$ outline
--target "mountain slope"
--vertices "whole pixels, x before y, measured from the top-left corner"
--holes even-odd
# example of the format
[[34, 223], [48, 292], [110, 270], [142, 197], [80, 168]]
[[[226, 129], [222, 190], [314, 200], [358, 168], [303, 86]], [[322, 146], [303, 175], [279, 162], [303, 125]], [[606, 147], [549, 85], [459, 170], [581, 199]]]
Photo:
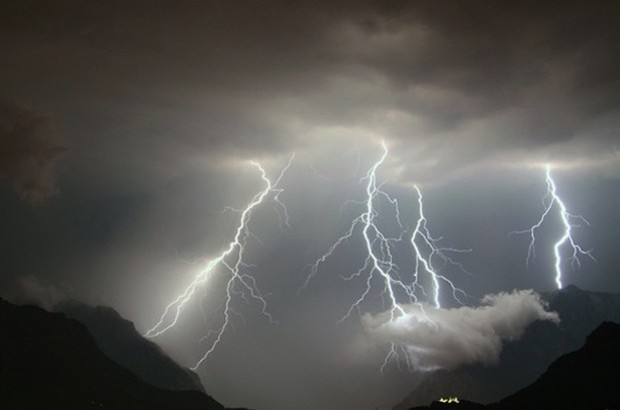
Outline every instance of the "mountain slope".
[[414, 407], [410, 410], [453, 409], [464, 409], [515, 410], [544, 408], [569, 410], [620, 409], [620, 392], [618, 388], [620, 384], [618, 377], [620, 373], [620, 323], [604, 322], [589, 335], [584, 346], [578, 350], [564, 355], [553, 362], [546, 371], [535, 382], [498, 402], [486, 406], [460, 399], [460, 403], [443, 403], [436, 401], [427, 406]]
[[487, 403], [492, 401], [490, 396], [481, 382], [466, 372], [457, 371], [437, 371], [432, 373], [425, 378], [406, 399], [394, 408], [401, 409], [409, 409], [410, 407], [426, 405], [441, 398], [453, 397], [468, 398], [481, 403]]
[[532, 384], [516, 393], [500, 401], [498, 409], [546, 408], [579, 409], [620, 409], [620, 403], [620, 333], [620, 324], [609, 322], [604, 322], [588, 337], [586, 343], [581, 349], [563, 356], [556, 360], [542, 376]]
[[[553, 361], [561, 355], [581, 347], [590, 333], [602, 322], [609, 321], [620, 322], [620, 295], [597, 292], [584, 291], [574, 286], [569, 286], [562, 290], [541, 295], [548, 302], [550, 310], [558, 312], [561, 320], [559, 326], [549, 322], [534, 322], [526, 331], [521, 339], [505, 345], [498, 366], [484, 366], [480, 365], [468, 366], [449, 372], [440, 372], [424, 381], [397, 405], [393, 410], [402, 410], [417, 406], [426, 405], [432, 400], [442, 397], [457, 395], [473, 401], [485, 403], [498, 400], [528, 384], [541, 375]], [[457, 386], [453, 392], [451, 386]]]
[[82, 324], [59, 313], [51, 313], [32, 306], [16, 306], [0, 299], [0, 402], [3, 408], [18, 409], [47, 408], [82, 409], [102, 407], [116, 409], [178, 409], [197, 410], [224, 409], [213, 398], [196, 391], [173, 391], [157, 388], [143, 381], [129, 371], [114, 362], [100, 351], [93, 338]]
[[195, 390], [204, 392], [204, 389], [197, 375], [189, 370], [181, 367], [169, 357], [155, 344], [141, 336], [136, 330], [133, 323], [123, 318], [112, 308], [99, 306], [93, 307], [77, 302], [71, 302], [58, 309], [71, 318], [76, 319], [82, 323], [92, 335], [101, 351], [117, 363], [128, 369], [149, 383], [157, 387], [175, 390]]

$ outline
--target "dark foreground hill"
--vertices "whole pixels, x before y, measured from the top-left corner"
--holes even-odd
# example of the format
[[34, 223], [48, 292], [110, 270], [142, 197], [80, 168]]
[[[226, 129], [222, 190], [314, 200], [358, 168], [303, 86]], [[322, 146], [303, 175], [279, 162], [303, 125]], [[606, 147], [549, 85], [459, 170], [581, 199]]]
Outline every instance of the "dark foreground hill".
[[482, 403], [490, 403], [501, 399], [530, 383], [542, 374], [554, 360], [563, 354], [573, 351], [581, 347], [590, 333], [601, 323], [605, 321], [620, 322], [620, 295], [598, 292], [585, 291], [573, 286], [569, 286], [562, 290], [541, 295], [549, 305], [549, 309], [558, 313], [562, 322], [558, 325], [548, 322], [536, 322], [527, 328], [522, 339], [505, 344], [499, 363], [494, 366], [471, 365], [452, 371], [439, 371], [429, 376], [393, 409], [402, 410], [425, 405], [441, 397], [455, 396]]
[[620, 409], [620, 324], [605, 321], [587, 339], [585, 346], [574, 352], [562, 356], [552, 364], [546, 372], [531, 385], [504, 399], [494, 408], [505, 409], [539, 408], [568, 409]]
[[411, 408], [416, 410], [439, 409], [480, 409], [499, 410], [544, 409], [582, 410], [605, 409], [620, 409], [620, 324], [605, 321], [588, 337], [584, 346], [578, 350], [560, 357], [531, 385], [495, 403], [484, 406], [473, 402], [463, 401], [459, 404], [434, 402], [429, 406]]
[[173, 390], [196, 390], [204, 392], [204, 389], [197, 375], [189, 370], [181, 367], [162, 351], [160, 347], [140, 335], [136, 330], [133, 323], [123, 318], [112, 308], [99, 306], [93, 307], [77, 302], [69, 302], [59, 308], [67, 317], [76, 319], [83, 324], [94, 338], [101, 351], [117, 363], [131, 371], [144, 380], [157, 387]]
[[207, 395], [197, 391], [174, 391], [158, 388], [147, 383], [113, 361], [100, 351], [92, 336], [82, 324], [59, 313], [51, 313], [32, 306], [16, 306], [0, 299], [0, 407], [8, 409], [36, 409], [40, 408], [71, 409], [103, 408], [110, 409], [199, 409], [203, 410], [222, 409], [224, 407]]

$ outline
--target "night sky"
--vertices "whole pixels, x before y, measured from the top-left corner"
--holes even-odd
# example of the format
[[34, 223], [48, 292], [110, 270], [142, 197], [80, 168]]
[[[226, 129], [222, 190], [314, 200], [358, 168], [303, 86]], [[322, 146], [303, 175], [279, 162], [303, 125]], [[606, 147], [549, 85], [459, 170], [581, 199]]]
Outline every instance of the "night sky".
[[[233, 293], [231, 322], [216, 349], [197, 370], [208, 392], [225, 405], [270, 409], [369, 409], [397, 404], [425, 370], [496, 360], [503, 340], [488, 340], [489, 332], [515, 338], [534, 320], [555, 320], [532, 292], [554, 291], [553, 243], [563, 234], [556, 206], [537, 233], [536, 256], [527, 263], [529, 235], [512, 233], [535, 225], [544, 210], [545, 164], [549, 164], [558, 191], [570, 212], [589, 221], [574, 219], [573, 239], [597, 260], [581, 256], [581, 267], [564, 260], [564, 283], [591, 290], [620, 293], [620, 28], [620, 7], [617, 1], [548, 2], [424, 1], [403, 2], [155, 1], [4, 1], [0, 6], [0, 296], [19, 302], [35, 302], [49, 308], [67, 299], [112, 306], [144, 332], [157, 323], [165, 308], [233, 239], [243, 210], [266, 185], [252, 161], [258, 162], [274, 182], [293, 154], [294, 158], [279, 182], [277, 198], [288, 208], [288, 225], [272, 191], [252, 212], [243, 267], [263, 295], [274, 324], [261, 312], [262, 304]], [[442, 291], [442, 311], [428, 307], [429, 315], [447, 331], [438, 334], [426, 323], [392, 324], [381, 282], [374, 277], [370, 293], [345, 321], [340, 321], [366, 288], [366, 275], [344, 280], [363, 266], [366, 255], [360, 229], [322, 264], [310, 281], [311, 267], [366, 209], [367, 172], [382, 156], [385, 142], [388, 157], [377, 169], [377, 185], [399, 204], [402, 229], [394, 222], [394, 209], [385, 197], [377, 201], [377, 222], [389, 235], [411, 234], [419, 214], [415, 185], [422, 191], [428, 228], [441, 246], [468, 251], [450, 254], [463, 270], [447, 264], [444, 275], [467, 294], [458, 302]], [[196, 292], [174, 328], [154, 340], [184, 366], [192, 367], [209, 346], [201, 337], [222, 324], [228, 272], [220, 266]], [[392, 362], [379, 371], [392, 343], [414, 347], [435, 346], [433, 354], [409, 352], [418, 373]], [[405, 240], [395, 245], [394, 258], [403, 272], [411, 272], [414, 260]], [[467, 333], [485, 340], [480, 345], [457, 342]]]

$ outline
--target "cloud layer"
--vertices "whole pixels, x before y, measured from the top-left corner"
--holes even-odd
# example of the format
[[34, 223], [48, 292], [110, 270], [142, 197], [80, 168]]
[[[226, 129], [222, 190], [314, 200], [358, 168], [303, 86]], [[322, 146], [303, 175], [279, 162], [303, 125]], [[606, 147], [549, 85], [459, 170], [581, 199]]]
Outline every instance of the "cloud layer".
[[482, 306], [473, 308], [465, 306], [451, 309], [435, 309], [426, 305], [422, 309], [417, 305], [410, 305], [406, 307], [408, 314], [390, 322], [390, 313], [386, 312], [376, 315], [367, 314], [362, 317], [362, 323], [368, 336], [381, 343], [392, 343], [404, 347], [416, 369], [452, 369], [460, 365], [476, 363], [490, 364], [498, 362], [504, 341], [518, 340], [529, 325], [534, 321], [543, 320], [559, 323], [559, 316], [554, 312], [549, 312], [539, 295], [530, 290], [523, 290], [484, 296]]
[[151, 184], [183, 173], [206, 162], [220, 164], [227, 159], [269, 157], [295, 150], [311, 149], [337, 139], [352, 137], [362, 146], [370, 139], [386, 138], [400, 155], [391, 165], [402, 181], [433, 182], [475, 168], [508, 163], [521, 165], [548, 161], [574, 166], [604, 167], [615, 174], [620, 163], [617, 74], [620, 70], [620, 35], [616, 27], [620, 12], [614, 2], [526, 2], [493, 4], [477, 1], [440, 4], [431, 1], [409, 2], [341, 2], [337, 5], [302, 2], [292, 7], [276, 2], [247, 3], [242, 7], [228, 2], [135, 2], [130, 6], [115, 1], [96, 5], [79, 2], [4, 5], [1, 22], [4, 53], [13, 63], [0, 69], [9, 95], [19, 101], [34, 101], [65, 124], [77, 152], [76, 163], [85, 179], [99, 178], [115, 184]]

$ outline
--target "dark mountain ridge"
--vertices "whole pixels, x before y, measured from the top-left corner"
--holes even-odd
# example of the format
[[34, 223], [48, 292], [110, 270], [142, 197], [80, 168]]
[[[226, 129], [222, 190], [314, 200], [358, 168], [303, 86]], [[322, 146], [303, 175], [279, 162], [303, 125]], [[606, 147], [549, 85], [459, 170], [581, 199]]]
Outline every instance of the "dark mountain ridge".
[[33, 306], [17, 306], [0, 299], [0, 401], [2, 408], [17, 409], [50, 408], [77, 409], [97, 408], [126, 409], [158, 409], [217, 410], [225, 408], [206, 394], [196, 391], [173, 391], [159, 388], [147, 383], [128, 370], [120, 366], [100, 351], [93, 337], [81, 323], [60, 313], [51, 313]]
[[197, 375], [189, 370], [181, 367], [163, 352], [161, 348], [138, 333], [133, 323], [123, 318], [112, 308], [99, 306], [94, 307], [73, 301], [60, 306], [58, 310], [65, 313], [67, 317], [75, 319], [82, 323], [92, 335], [101, 351], [117, 363], [131, 371], [147, 382], [157, 387], [173, 390], [196, 390], [204, 393], [204, 389]]
[[620, 378], [620, 323], [604, 322], [589, 335], [583, 347], [576, 351], [563, 355], [552, 363], [547, 370], [533, 383], [496, 403], [484, 405], [462, 399], [459, 403], [443, 403], [436, 401], [429, 406], [414, 407], [410, 410], [445, 409], [465, 409], [514, 410], [543, 408], [571, 410], [620, 409]]
[[548, 370], [532, 384], [514, 394], [503, 399], [495, 406], [489, 407], [500, 409], [522, 409], [535, 404], [537, 408], [578, 409], [620, 409], [620, 324], [611, 322], [604, 322], [588, 337], [585, 344], [581, 349], [564, 355], [552, 363]]
[[527, 328], [521, 339], [505, 344], [498, 364], [494, 366], [473, 365], [450, 371], [440, 371], [430, 375], [393, 409], [402, 410], [425, 405], [441, 397], [456, 396], [482, 403], [494, 402], [516, 391], [539, 377], [553, 361], [563, 354], [573, 351], [581, 347], [590, 333], [601, 323], [607, 321], [620, 322], [620, 295], [601, 292], [584, 291], [572, 284], [561, 290], [542, 294], [542, 298], [548, 303], [549, 309], [558, 313], [561, 320], [559, 325], [544, 321], [535, 322]]

